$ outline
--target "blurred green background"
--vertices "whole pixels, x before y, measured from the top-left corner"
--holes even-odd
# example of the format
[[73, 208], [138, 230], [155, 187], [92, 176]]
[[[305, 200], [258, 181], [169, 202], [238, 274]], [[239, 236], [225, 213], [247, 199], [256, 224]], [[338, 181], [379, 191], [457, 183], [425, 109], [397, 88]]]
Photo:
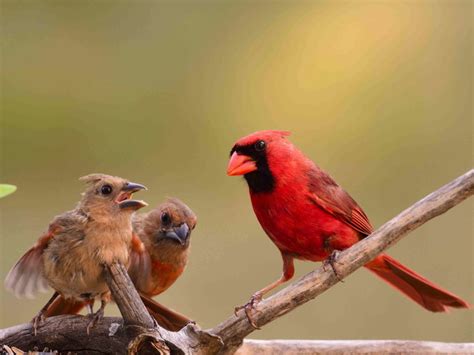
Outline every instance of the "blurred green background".
[[[421, 198], [472, 167], [473, 2], [469, 1], [315, 1], [311, 2], [229, 1], [204, 2], [114, 1], [2, 1], [2, 25], [1, 182], [19, 185], [16, 193], [1, 200], [1, 278], [45, 229], [53, 216], [73, 207], [83, 187], [77, 177], [93, 172], [116, 174], [146, 184], [150, 190], [141, 196], [154, 206], [168, 196], [180, 197], [194, 209], [200, 220], [193, 236], [191, 261], [183, 277], [159, 300], [198, 321], [202, 327], [210, 327], [232, 314], [234, 306], [244, 303], [253, 292], [280, 276], [281, 262], [278, 251], [261, 230], [251, 208], [244, 180], [225, 176], [229, 149], [239, 137], [259, 129], [283, 129], [293, 131], [291, 140], [334, 177], [362, 205], [376, 227]], [[398, 338], [449, 341], [473, 341], [473, 311], [454, 311], [450, 314], [429, 314], [362, 269], [311, 302], [251, 335], [256, 338], [360, 339]], [[391, 254], [439, 284], [473, 302], [472, 201], [468, 201], [420, 228], [390, 250]], [[45, 294], [34, 300], [18, 300], [4, 290], [0, 292], [0, 328], [30, 320], [50, 296]], [[319, 264], [297, 262], [297, 278]], [[119, 314], [115, 306], [107, 308], [108, 314]]]

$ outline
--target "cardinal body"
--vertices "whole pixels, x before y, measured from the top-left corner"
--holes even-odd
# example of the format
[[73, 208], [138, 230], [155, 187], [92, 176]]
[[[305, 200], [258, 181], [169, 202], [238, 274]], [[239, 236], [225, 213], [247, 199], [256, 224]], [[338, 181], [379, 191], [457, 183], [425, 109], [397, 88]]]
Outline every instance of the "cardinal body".
[[131, 183], [124, 179], [103, 174], [92, 174], [82, 178], [88, 186], [76, 208], [58, 216], [52, 221], [46, 234], [40, 238], [32, 248], [25, 253], [9, 272], [5, 281], [5, 286], [19, 297], [24, 296], [31, 297], [38, 291], [52, 287], [56, 292], [48, 303], [33, 320], [35, 331], [38, 323], [44, 318], [46, 309], [59, 295], [67, 300], [90, 303], [98, 297], [101, 301], [101, 307], [91, 320], [90, 327], [102, 316], [106, 304], [110, 298], [110, 292], [103, 276], [103, 266], [117, 261], [128, 266], [130, 262], [129, 251], [131, 247], [132, 235], [131, 215], [134, 211], [147, 205], [142, 201], [130, 199], [133, 192], [146, 188], [142, 185]]
[[[283, 259], [283, 274], [281, 278], [254, 294], [247, 306], [251, 306], [260, 300], [264, 294], [291, 278], [294, 273], [293, 259], [320, 261], [327, 259], [333, 252], [345, 249], [372, 233], [373, 229], [364, 211], [330, 176], [311, 161], [286, 138], [290, 133], [281, 131], [259, 131], [240, 139], [232, 149], [227, 171], [228, 175], [243, 175], [248, 184], [253, 209], [263, 229], [280, 251]], [[469, 307], [468, 303], [424, 278], [386, 254], [382, 254], [365, 266], [371, 271], [425, 309], [435, 312], [446, 312], [448, 307], [461, 308]]]
[[[133, 215], [133, 235], [131, 253], [132, 262], [129, 270], [129, 274], [150, 314], [154, 317], [161, 326], [171, 331], [175, 331], [180, 329], [191, 321], [189, 318], [155, 301], [151, 298], [164, 292], [179, 278], [184, 271], [187, 264], [190, 248], [190, 235], [196, 224], [197, 219], [195, 214], [186, 204], [175, 198], [171, 198], [149, 212]], [[58, 298], [47, 310], [47, 316], [65, 314], [76, 314], [85, 306], [86, 302]]]

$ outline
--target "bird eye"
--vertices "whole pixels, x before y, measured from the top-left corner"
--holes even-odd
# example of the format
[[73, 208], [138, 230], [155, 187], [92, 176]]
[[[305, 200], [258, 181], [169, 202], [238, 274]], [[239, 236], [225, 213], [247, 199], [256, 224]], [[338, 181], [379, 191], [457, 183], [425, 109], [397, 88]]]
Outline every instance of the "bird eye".
[[263, 151], [265, 149], [266, 145], [265, 141], [261, 140], [260, 140], [255, 143], [255, 149], [258, 151]]
[[170, 223], [171, 222], [171, 218], [169, 214], [167, 212], [163, 212], [161, 215], [161, 222], [166, 225]]
[[110, 195], [108, 194], [112, 193], [112, 186], [111, 186], [107, 184], [101, 187], [101, 193], [104, 195]]

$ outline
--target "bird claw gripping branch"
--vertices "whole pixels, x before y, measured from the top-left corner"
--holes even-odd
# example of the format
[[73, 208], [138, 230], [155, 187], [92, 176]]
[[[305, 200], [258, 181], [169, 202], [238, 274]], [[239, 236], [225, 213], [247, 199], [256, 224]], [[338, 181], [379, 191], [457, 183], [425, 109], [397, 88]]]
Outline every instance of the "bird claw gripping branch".
[[45, 311], [43, 310], [41, 310], [32, 320], [31, 322], [33, 327], [33, 331], [35, 336], [37, 335], [37, 330], [39, 325], [44, 322], [45, 318]]
[[238, 311], [242, 310], [243, 309], [250, 324], [256, 329], [260, 330], [261, 328], [258, 326], [251, 313], [252, 311], [257, 312], [258, 312], [256, 308], [257, 304], [261, 302], [262, 298], [261, 294], [257, 292], [257, 293], [253, 295], [247, 303], [241, 306], [237, 306], [234, 310], [234, 314], [237, 316]]
[[90, 330], [103, 318], [104, 314], [104, 310], [107, 303], [105, 300], [102, 300], [101, 303], [101, 307], [94, 313], [89, 314], [90, 320], [88, 324], [86, 330], [88, 336], [90, 334]]
[[323, 261], [323, 268], [326, 272], [326, 267], [329, 265], [331, 268], [333, 272], [336, 277], [340, 282], [344, 282], [343, 278], [341, 277], [340, 276], [337, 270], [335, 265], [337, 262], [337, 258], [340, 252], [336, 250], [334, 250], [327, 259]]

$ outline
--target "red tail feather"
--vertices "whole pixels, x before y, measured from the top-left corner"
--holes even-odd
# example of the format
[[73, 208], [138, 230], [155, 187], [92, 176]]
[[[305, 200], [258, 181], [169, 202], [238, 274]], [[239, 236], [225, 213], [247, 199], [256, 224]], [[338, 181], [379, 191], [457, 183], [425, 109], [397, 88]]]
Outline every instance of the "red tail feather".
[[458, 308], [470, 308], [469, 304], [457, 296], [441, 288], [408, 268], [386, 254], [382, 254], [371, 262], [365, 265], [368, 269], [424, 308], [433, 312], [447, 312], [449, 307]]

